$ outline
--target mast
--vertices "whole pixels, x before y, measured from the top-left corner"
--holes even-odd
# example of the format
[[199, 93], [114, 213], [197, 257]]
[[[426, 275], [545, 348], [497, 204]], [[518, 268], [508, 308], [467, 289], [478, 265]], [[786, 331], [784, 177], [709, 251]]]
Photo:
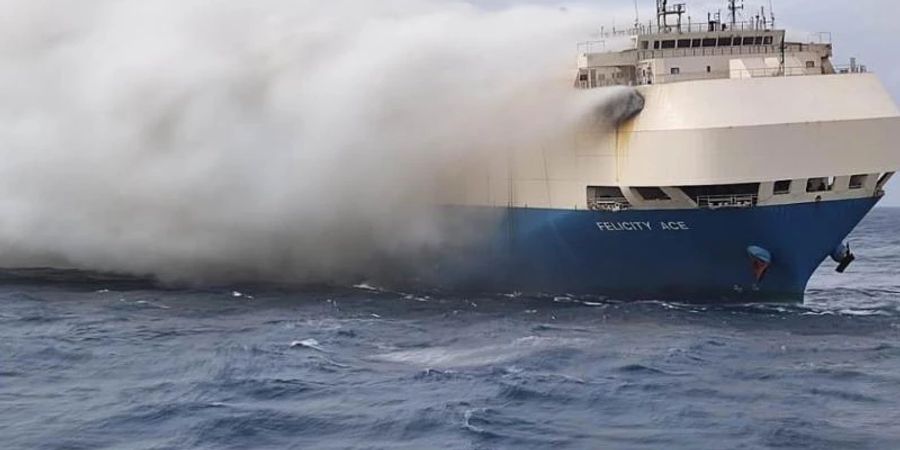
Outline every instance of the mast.
[[684, 3], [680, 3], [669, 5], [669, 0], [657, 0], [657, 27], [662, 32], [667, 32], [671, 30], [672, 25], [668, 23], [668, 16], [676, 16], [676, 24], [673, 24], [679, 32], [681, 31], [682, 17], [686, 12], [686, 6]]
[[740, 6], [737, 5], [737, 0], [728, 0], [728, 9], [730, 17], [732, 30], [736, 28], [738, 20], [738, 11], [744, 9], [744, 5], [742, 0]]

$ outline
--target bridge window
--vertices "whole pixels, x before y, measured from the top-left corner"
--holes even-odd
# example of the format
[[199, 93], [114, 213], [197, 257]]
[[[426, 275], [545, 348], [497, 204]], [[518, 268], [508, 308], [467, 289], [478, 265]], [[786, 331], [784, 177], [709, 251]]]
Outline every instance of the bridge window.
[[781, 181], [777, 181], [774, 186], [774, 195], [783, 195], [790, 194], [792, 184], [792, 180], [783, 180]]
[[743, 40], [743, 45], [746, 46], [754, 45], [755, 39], [754, 37], [744, 37]]
[[665, 49], [671, 49], [675, 48], [676, 42], [675, 40], [665, 40], [667, 41], [662, 41], [662, 48]]
[[633, 189], [635, 189], [644, 200], [650, 201], [671, 200], [671, 197], [666, 194], [661, 188], [655, 187], [637, 187]]
[[807, 69], [811, 69], [816, 67], [814, 61], [807, 61], [806, 63], [806, 67]]
[[672, 67], [674, 68], [671, 68], [671, 75], [679, 75], [680, 73], [680, 68], [676, 67]]
[[621, 188], [617, 187], [607, 187], [587, 186], [587, 204], [589, 209], [595, 211], [619, 211], [630, 208], [630, 204], [622, 192]]
[[758, 36], [754, 38], [754, 45], [763, 45], [763, 38], [762, 36]]
[[850, 178], [849, 189], [862, 189], [865, 185], [868, 180], [868, 175], [855, 175]]
[[826, 192], [831, 191], [833, 187], [833, 178], [823, 177], [816, 178], [810, 178], [807, 183], [807, 193]]
[[716, 47], [716, 43], [717, 43], [716, 39], [712, 38], [707, 38], [702, 40], [702, 46], [705, 47]]
[[689, 39], [683, 39], [677, 41], [678, 48], [690, 48], [691, 46], [691, 40]]
[[732, 41], [732, 37], [723, 37], [718, 39], [718, 46], [720, 47], [724, 47], [731, 46]]
[[698, 39], [700, 38], [696, 39], [693, 39], [692, 46], [692, 47], [696, 48], [700, 48], [702, 45], [702, 39]]
[[641, 41], [641, 48], [642, 50], [646, 50], [649, 49], [649, 41]]
[[764, 39], [764, 45], [772, 45], [774, 41], [774, 38], [771, 36], [765, 36]]
[[733, 45], [736, 46], [741, 46], [742, 44], [742, 38], [740, 37], [735, 37], [733, 41]]
[[654, 41], [654, 49], [660, 49], [660, 41]]

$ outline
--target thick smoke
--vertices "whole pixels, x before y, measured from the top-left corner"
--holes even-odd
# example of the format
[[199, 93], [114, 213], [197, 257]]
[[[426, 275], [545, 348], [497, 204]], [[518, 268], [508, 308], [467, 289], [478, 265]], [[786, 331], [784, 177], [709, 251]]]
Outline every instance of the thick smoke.
[[50, 266], [151, 275], [170, 281], [267, 280], [321, 281], [366, 275], [367, 269], [414, 257], [420, 250], [446, 244], [438, 202], [444, 168], [496, 151], [536, 140], [554, 141], [603, 102], [603, 94], [572, 91], [574, 45], [599, 19], [592, 12], [533, 7], [487, 11], [462, 2], [433, 0], [335, 1], [309, 0], [0, 0], [0, 179], [0, 266]]

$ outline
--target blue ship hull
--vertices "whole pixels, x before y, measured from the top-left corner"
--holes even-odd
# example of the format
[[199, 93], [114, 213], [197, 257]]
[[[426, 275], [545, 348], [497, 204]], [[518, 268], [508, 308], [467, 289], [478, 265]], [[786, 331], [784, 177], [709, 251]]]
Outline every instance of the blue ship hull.
[[[735, 209], [708, 209], [605, 212], [513, 208], [482, 213], [495, 215], [495, 234], [474, 253], [467, 252], [453, 263], [442, 265], [443, 277], [452, 274], [456, 285], [460, 281], [498, 289], [532, 292], [599, 295], [625, 299], [652, 299], [697, 302], [802, 301], [807, 284], [813, 273], [877, 203], [877, 198]], [[753, 245], [771, 252], [771, 266], [762, 279], [758, 281], [747, 249]]]

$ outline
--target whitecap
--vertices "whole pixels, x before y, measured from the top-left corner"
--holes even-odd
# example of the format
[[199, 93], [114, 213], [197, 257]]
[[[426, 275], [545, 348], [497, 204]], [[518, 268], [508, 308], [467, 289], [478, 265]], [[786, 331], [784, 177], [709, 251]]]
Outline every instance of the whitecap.
[[569, 347], [583, 347], [589, 345], [590, 341], [583, 339], [559, 338], [550, 338], [534, 336], [530, 336], [517, 339], [510, 343], [477, 347], [468, 346], [450, 347], [436, 347], [421, 349], [397, 351], [374, 356], [374, 358], [384, 361], [396, 363], [408, 364], [425, 368], [478, 367], [511, 362], [531, 354], [551, 349]]
[[290, 345], [291, 348], [297, 348], [299, 347], [312, 349], [318, 351], [323, 352], [325, 351], [320, 345], [318, 341], [314, 339], [306, 339], [301, 341], [293, 341]]
[[361, 283], [353, 286], [354, 288], [373, 292], [381, 292], [384, 290], [380, 288], [367, 283]]

